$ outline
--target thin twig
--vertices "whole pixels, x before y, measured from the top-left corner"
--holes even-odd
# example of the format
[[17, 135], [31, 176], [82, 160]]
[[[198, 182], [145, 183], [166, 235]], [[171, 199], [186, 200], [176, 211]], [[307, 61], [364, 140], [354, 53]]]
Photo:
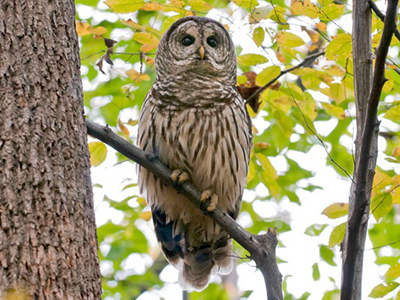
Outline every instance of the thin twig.
[[265, 85], [261, 87], [250, 96], [246, 101], [246, 103], [248, 103], [252, 100], [258, 95], [270, 86], [282, 76], [292, 71], [302, 67], [310, 61], [316, 59], [316, 58], [325, 54], [325, 50], [308, 56], [300, 63], [297, 65], [291, 68], [281, 71], [281, 73], [276, 77], [270, 81]]

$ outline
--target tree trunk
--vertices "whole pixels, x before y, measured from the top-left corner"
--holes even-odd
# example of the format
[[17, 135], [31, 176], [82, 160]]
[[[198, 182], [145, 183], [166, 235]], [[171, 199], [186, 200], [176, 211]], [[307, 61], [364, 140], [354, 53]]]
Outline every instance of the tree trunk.
[[98, 262], [98, 250], [90, 174], [89, 154], [84, 122], [78, 41], [75, 29], [75, 9], [73, 0], [1, 0], [0, 5], [0, 298], [8, 293], [26, 293], [26, 299], [101, 299], [101, 279]]
[[[355, 145], [355, 164], [358, 165], [360, 158], [361, 143], [364, 129], [366, 114], [368, 107], [368, 101], [371, 88], [372, 76], [372, 66], [371, 23], [371, 10], [367, 1], [363, 0], [353, 0], [353, 31], [352, 35], [353, 55], [354, 85], [356, 108], [356, 119], [357, 129]], [[342, 255], [343, 259], [342, 280], [347, 281], [342, 283], [342, 295], [341, 299], [346, 299], [361, 300], [362, 277], [363, 261], [363, 253], [368, 224], [369, 204], [364, 212], [363, 224], [360, 226], [357, 241], [348, 241], [350, 227], [347, 225]], [[377, 150], [377, 131], [374, 137], [373, 146], [371, 150], [372, 159], [370, 161], [369, 173], [367, 186], [372, 186], [373, 178], [376, 164]], [[355, 194], [356, 184], [352, 183], [349, 202], [349, 219], [350, 221], [355, 213]], [[347, 254], [350, 247], [355, 247], [357, 254], [354, 262], [347, 263]], [[346, 284], [352, 285], [352, 294], [343, 295], [343, 291]], [[352, 268], [352, 275], [348, 276], [349, 268]], [[355, 166], [353, 178], [357, 177]], [[370, 199], [370, 190], [367, 194]]]

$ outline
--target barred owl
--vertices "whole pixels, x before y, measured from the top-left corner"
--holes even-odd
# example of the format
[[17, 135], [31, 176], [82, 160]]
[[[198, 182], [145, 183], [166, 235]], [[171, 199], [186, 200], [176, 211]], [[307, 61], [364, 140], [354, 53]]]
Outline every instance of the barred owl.
[[[156, 80], [145, 99], [141, 110], [139, 123], [138, 146], [147, 152], [152, 152], [173, 171], [172, 178], [177, 184], [187, 180], [191, 181], [202, 192], [202, 201], [209, 200], [208, 211], [214, 210], [217, 204], [233, 218], [237, 217], [241, 204], [241, 199], [246, 180], [252, 143], [251, 121], [243, 101], [236, 89], [236, 59], [234, 45], [228, 33], [221, 24], [208, 18], [191, 16], [180, 19], [171, 26], [162, 37], [155, 56], [156, 72]], [[230, 237], [213, 220], [206, 216], [182, 195], [177, 193], [173, 187], [166, 186], [150, 172], [143, 168], [139, 168], [139, 187], [147, 192], [147, 199], [151, 207], [155, 231], [163, 252], [168, 261], [179, 269], [179, 283], [183, 289], [203, 290], [208, 284], [211, 273], [229, 274], [232, 269], [232, 243]]]

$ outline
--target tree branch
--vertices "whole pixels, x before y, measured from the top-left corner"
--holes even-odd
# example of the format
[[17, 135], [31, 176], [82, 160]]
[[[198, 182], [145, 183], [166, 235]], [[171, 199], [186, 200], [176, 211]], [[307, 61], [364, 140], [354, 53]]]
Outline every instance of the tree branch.
[[248, 103], [252, 101], [258, 95], [270, 86], [282, 76], [292, 71], [302, 67], [307, 64], [310, 60], [314, 60], [320, 56], [324, 55], [326, 51], [322, 51], [308, 56], [300, 63], [297, 65], [291, 68], [281, 71], [281, 73], [276, 77], [268, 82], [268, 83], [261, 87], [250, 96], [246, 101], [246, 103]]
[[156, 175], [165, 183], [173, 187], [179, 192], [183, 194], [193, 203], [202, 210], [204, 214], [211, 218], [219, 225], [233, 238], [243, 247], [248, 251], [263, 275], [267, 291], [268, 300], [282, 300], [282, 276], [278, 269], [275, 252], [277, 243], [276, 230], [269, 228], [266, 234], [260, 235], [253, 235], [244, 229], [233, 219], [225, 212], [218, 207], [212, 212], [208, 212], [204, 203], [200, 201], [201, 193], [190, 181], [177, 186], [171, 178], [172, 171], [167, 167], [152, 153], [147, 153], [133, 145], [113, 132], [108, 126], [102, 126], [86, 119], [88, 134], [100, 140]]
[[356, 262], [363, 253], [364, 244], [360, 244], [360, 240], [365, 240], [360, 236], [361, 232], [366, 235], [366, 230], [361, 229], [367, 225], [368, 219], [370, 200], [370, 191], [372, 187], [372, 180], [370, 180], [370, 173], [375, 171], [370, 169], [370, 164], [375, 162], [372, 158], [376, 159], [376, 155], [371, 153], [375, 147], [376, 137], [379, 124], [377, 117], [378, 106], [383, 85], [386, 81], [384, 75], [386, 58], [392, 37], [396, 27], [396, 19], [398, 0], [388, 0], [388, 4], [382, 37], [376, 53], [375, 67], [374, 72], [372, 86], [368, 99], [368, 107], [366, 112], [362, 134], [360, 152], [356, 167], [354, 198], [354, 204], [349, 212], [343, 258], [343, 273], [341, 295], [341, 300], [356, 300], [355, 295], [355, 284]]

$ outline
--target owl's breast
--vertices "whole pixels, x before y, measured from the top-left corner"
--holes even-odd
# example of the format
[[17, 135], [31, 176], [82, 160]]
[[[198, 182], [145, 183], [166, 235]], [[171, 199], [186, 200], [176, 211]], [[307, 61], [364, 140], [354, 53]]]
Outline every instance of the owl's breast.
[[155, 140], [157, 152], [161, 161], [165, 163], [172, 169], [182, 169], [188, 171], [195, 186], [201, 190], [212, 189], [220, 199], [219, 204], [222, 208], [230, 211], [240, 199], [246, 181], [249, 158], [249, 141], [247, 124], [243, 123], [246, 118], [241, 116], [243, 109], [234, 106], [225, 105], [206, 109], [189, 108], [176, 111], [166, 111], [158, 110], [154, 116], [155, 132], [156, 136]]

